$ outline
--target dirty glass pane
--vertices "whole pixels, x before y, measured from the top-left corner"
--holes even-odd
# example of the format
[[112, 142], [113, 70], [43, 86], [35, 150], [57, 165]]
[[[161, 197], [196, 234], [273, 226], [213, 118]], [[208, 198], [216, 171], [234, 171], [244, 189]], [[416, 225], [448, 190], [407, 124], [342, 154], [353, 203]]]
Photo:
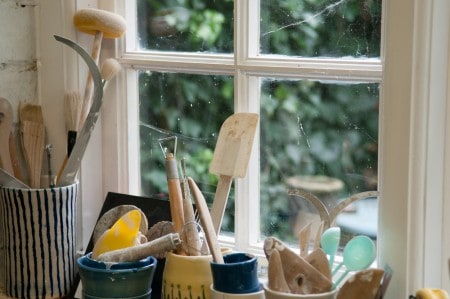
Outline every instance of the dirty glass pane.
[[137, 44], [141, 50], [179, 51], [196, 52], [229, 53], [233, 52], [233, 0], [226, 0], [218, 1], [210, 0], [196, 1], [174, 0], [137, 0], [137, 28], [138, 32], [137, 36], [138, 40]]
[[[314, 81], [293, 81], [265, 79], [262, 84], [261, 113], [261, 145], [260, 186], [262, 239], [266, 236], [273, 236], [298, 244], [297, 235], [301, 228], [311, 221], [314, 222], [313, 235], [317, 229], [319, 222], [318, 210], [305, 199], [300, 196], [288, 196], [288, 190], [299, 190], [316, 195], [330, 212], [338, 202], [354, 194], [377, 189], [378, 139], [378, 118], [379, 88], [378, 84], [342, 84], [322, 83]], [[356, 202], [339, 215], [337, 223], [348, 235], [359, 233], [376, 238], [376, 224], [377, 206], [375, 198], [366, 198]]]
[[310, 57], [324, 56], [329, 57], [340, 57], [344, 56], [357, 57], [380, 57], [381, 11], [381, 0], [261, 0], [260, 39], [260, 52], [266, 54], [277, 54]]
[[[233, 113], [233, 77], [227, 76], [197, 75], [177, 73], [165, 73], [140, 71], [139, 78], [140, 155], [142, 194], [147, 196], [167, 198], [167, 183], [163, 152], [160, 146], [159, 139], [175, 136], [177, 137], [176, 159], [180, 162], [184, 157], [186, 164], [186, 175], [190, 176], [195, 180], [202, 191], [209, 205], [212, 203], [218, 177], [209, 173], [209, 169], [220, 126], [227, 117]], [[234, 215], [224, 218], [223, 232], [234, 231]], [[169, 148], [174, 143], [165, 143]], [[234, 201], [231, 197], [230, 204]], [[231, 206], [230, 210], [235, 211]]]

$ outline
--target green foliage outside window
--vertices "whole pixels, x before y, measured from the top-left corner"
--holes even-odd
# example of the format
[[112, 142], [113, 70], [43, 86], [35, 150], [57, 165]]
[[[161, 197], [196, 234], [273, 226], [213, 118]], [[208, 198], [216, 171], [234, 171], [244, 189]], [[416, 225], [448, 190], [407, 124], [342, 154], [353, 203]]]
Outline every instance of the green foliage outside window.
[[[263, 232], [283, 238], [290, 233], [286, 219], [291, 217], [290, 205], [284, 200], [287, 186], [282, 183], [286, 177], [298, 174], [307, 175], [323, 175], [340, 178], [344, 183], [343, 196], [353, 193], [376, 188], [378, 123], [378, 84], [355, 84], [348, 87], [331, 82], [300, 81], [278, 81], [269, 79], [263, 81], [261, 96], [261, 143], [274, 145], [261, 147], [261, 195]], [[174, 133], [179, 136], [178, 158], [187, 157], [188, 174], [198, 181], [207, 198], [211, 202], [217, 179], [215, 175], [209, 174], [208, 170], [221, 123], [233, 112], [233, 77], [147, 72], [141, 72], [139, 76], [141, 133], [141, 157], [142, 193], [148, 195], [163, 194], [167, 191], [164, 167], [164, 159], [157, 139]], [[380, 34], [381, 0], [342, 0], [338, 1], [296, 0], [261, 0], [261, 53], [313, 57], [339, 57], [374, 58], [380, 55]], [[164, 51], [183, 51], [233, 53], [233, 1], [195, 0], [138, 0], [138, 29], [141, 48]], [[224, 220], [223, 231], [233, 231], [233, 201], [231, 197], [227, 216]]]

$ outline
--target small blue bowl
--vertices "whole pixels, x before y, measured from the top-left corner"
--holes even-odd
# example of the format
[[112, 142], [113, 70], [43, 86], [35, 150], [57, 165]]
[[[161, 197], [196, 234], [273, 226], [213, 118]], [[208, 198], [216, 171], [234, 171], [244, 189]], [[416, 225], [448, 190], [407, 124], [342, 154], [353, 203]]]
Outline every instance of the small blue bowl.
[[150, 299], [152, 290], [151, 286], [154, 274], [157, 264], [156, 258], [150, 256], [137, 262], [105, 263], [91, 259], [92, 252], [86, 255], [81, 257], [77, 261], [83, 289], [83, 299], [123, 298], [130, 299]]
[[224, 264], [220, 264], [215, 262], [211, 262], [211, 267], [214, 289], [220, 292], [237, 294], [252, 293], [260, 290], [260, 283], [258, 279], [258, 267], [257, 258], [251, 254], [237, 252], [224, 255]]

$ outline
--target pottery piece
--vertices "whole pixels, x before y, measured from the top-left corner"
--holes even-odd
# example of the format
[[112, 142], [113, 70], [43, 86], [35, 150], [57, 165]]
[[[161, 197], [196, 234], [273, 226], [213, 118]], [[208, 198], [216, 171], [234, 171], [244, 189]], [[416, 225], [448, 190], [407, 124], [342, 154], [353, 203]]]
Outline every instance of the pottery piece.
[[258, 278], [258, 267], [257, 258], [250, 254], [240, 252], [236, 252], [223, 256], [224, 263], [211, 262], [211, 266], [213, 281], [213, 285], [216, 290], [227, 293], [252, 293], [258, 291], [260, 288], [260, 284]]
[[265, 299], [263, 286], [261, 284], [260, 287], [256, 292], [246, 293], [238, 293], [240, 294], [233, 293], [229, 293], [221, 292], [217, 290], [215, 290], [213, 285], [210, 286], [211, 292], [211, 299]]
[[187, 298], [204, 299], [210, 299], [211, 297], [210, 285], [212, 284], [212, 277], [210, 265], [212, 259], [212, 255], [196, 256], [192, 256], [180, 255], [170, 252], [166, 255], [165, 266], [163, 273], [161, 299], [183, 299]]
[[269, 287], [265, 284], [262, 286], [264, 287], [265, 299], [336, 299], [337, 294], [338, 290], [333, 290], [329, 292], [320, 293], [314, 294], [297, 294], [289, 293], [274, 291], [268, 288]]
[[77, 259], [82, 286], [82, 299], [120, 298], [127, 299], [150, 299], [152, 290], [151, 286], [154, 274], [157, 264], [157, 259], [151, 256], [136, 262], [104, 263], [91, 258], [92, 254], [90, 253]]
[[68, 294], [75, 278], [76, 268], [76, 204], [78, 193], [78, 183], [67, 186], [41, 189], [21, 189], [0, 187], [0, 260], [3, 264], [0, 268], [2, 283], [7, 295], [16, 298], [61, 298]]

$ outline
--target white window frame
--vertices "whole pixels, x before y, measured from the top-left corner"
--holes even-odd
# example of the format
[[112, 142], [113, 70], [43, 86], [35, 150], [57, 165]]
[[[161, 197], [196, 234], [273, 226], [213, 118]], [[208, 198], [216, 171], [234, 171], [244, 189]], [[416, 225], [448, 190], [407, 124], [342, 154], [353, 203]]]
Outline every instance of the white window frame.
[[[394, 276], [388, 291], [388, 298], [405, 298], [419, 288], [426, 286], [450, 289], [450, 282], [447, 261], [450, 257], [450, 195], [450, 187], [445, 182], [450, 182], [450, 108], [447, 104], [450, 100], [450, 20], [450, 2], [446, 0], [389, 0], [383, 2], [383, 62], [380, 116], [380, 145], [379, 189], [381, 193], [379, 220], [379, 264], [389, 263], [394, 270]], [[89, 148], [81, 171], [82, 196], [83, 244], [96, 217], [95, 212], [102, 203], [104, 194], [109, 191], [136, 194], [139, 180], [138, 161], [129, 158], [135, 156], [138, 137], [134, 129], [137, 125], [136, 86], [128, 83], [134, 78], [132, 67], [122, 74], [107, 91], [108, 105], [103, 106], [101, 123], [97, 126], [100, 133], [93, 136], [96, 140]], [[290, 68], [295, 76], [297, 68], [289, 58], [270, 65], [255, 55], [256, 48], [251, 48], [249, 52], [236, 48], [236, 62], [225, 55], [212, 55], [208, 63], [202, 64], [207, 72], [217, 69], [211, 64], [226, 62], [221, 71], [232, 74], [244, 85], [237, 85], [235, 97], [251, 99], [258, 97], [258, 81], [256, 76], [267, 71], [277, 74], [280, 65]], [[48, 54], [42, 50], [50, 46], [48, 35], [55, 34], [54, 30], [63, 24], [63, 33], [89, 47], [89, 41], [81, 35], [74, 33], [67, 22], [54, 17], [54, 10], [51, 6], [61, 5], [60, 12], [63, 20], [69, 20], [77, 8], [95, 6], [124, 14], [124, 0], [76, 0], [73, 5], [62, 1], [42, 1], [40, 9], [41, 35], [41, 59], [51, 60], [54, 53]], [[56, 77], [61, 72], [65, 87], [76, 81], [82, 87], [84, 77], [82, 62], [73, 63], [69, 61], [63, 69], [53, 70], [41, 69], [41, 78]], [[106, 52], [119, 58], [127, 65], [141, 65], [140, 56], [132, 57], [124, 51], [124, 42], [107, 42], [103, 45]], [[237, 228], [245, 227], [247, 231], [238, 231], [237, 245], [249, 244], [256, 240], [249, 234], [253, 227], [239, 221]], [[323, 67], [341, 66], [339, 62], [322, 65], [321, 60], [302, 63], [303, 70], [314, 72]], [[239, 196], [253, 191], [245, 187], [249, 181], [259, 179], [250, 171], [247, 179], [237, 181]], [[54, 83], [41, 82], [40, 97], [54, 96]], [[236, 1], [238, 15], [245, 12], [258, 13], [247, 8], [258, 0], [241, 1]], [[347, 76], [368, 76], [373, 79], [373, 72], [362, 72], [349, 63]], [[235, 107], [236, 111], [257, 111], [257, 102], [250, 101]], [[251, 40], [258, 36], [257, 32], [244, 30], [236, 33], [240, 40]], [[164, 55], [153, 57], [153, 67], [164, 71]], [[237, 205], [237, 212], [245, 214], [251, 210], [248, 205]], [[174, 66], [178, 69], [189, 68], [191, 64], [180, 61]], [[234, 62], [242, 66], [241, 71], [234, 73], [232, 69]], [[372, 71], [379, 77], [380, 68], [375, 65]], [[73, 68], [78, 66], [78, 76], [73, 77]], [[252, 164], [259, 160], [254, 151]], [[71, 55], [68, 50], [62, 50], [66, 58]], [[92, 169], [102, 170], [103, 175], [93, 172]], [[253, 28], [245, 23], [242, 28]], [[263, 63], [268, 68], [258, 69]]]

